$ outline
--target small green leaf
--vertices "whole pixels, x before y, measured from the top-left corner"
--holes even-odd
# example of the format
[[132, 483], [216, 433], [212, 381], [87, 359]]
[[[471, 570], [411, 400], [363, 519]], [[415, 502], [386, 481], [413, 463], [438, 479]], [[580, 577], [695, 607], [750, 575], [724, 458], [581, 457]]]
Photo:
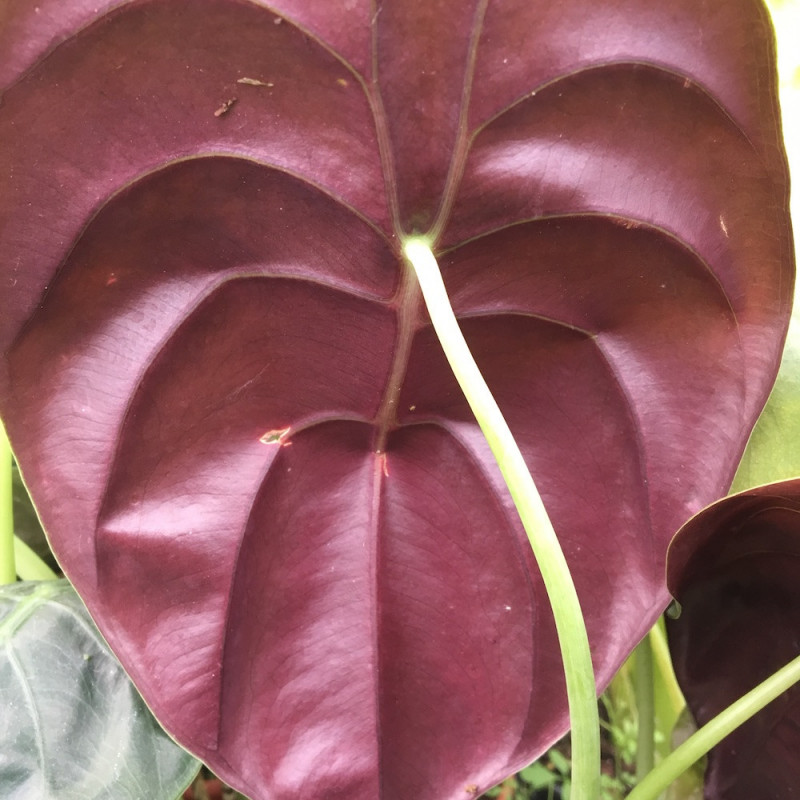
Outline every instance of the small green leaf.
[[562, 753], [552, 748], [548, 753], [548, 757], [555, 768], [562, 776], [568, 776], [571, 770], [571, 766], [569, 761]]
[[558, 777], [539, 762], [535, 762], [522, 770], [518, 775], [534, 789], [539, 789], [548, 787], [554, 784]]
[[67, 797], [88, 800], [132, 800], [178, 797], [199, 769], [199, 763], [176, 744], [161, 729], [95, 627], [80, 599], [66, 580], [10, 584], [0, 588], [0, 705], [3, 709], [0, 724], [0, 796], [9, 800], [62, 800]]

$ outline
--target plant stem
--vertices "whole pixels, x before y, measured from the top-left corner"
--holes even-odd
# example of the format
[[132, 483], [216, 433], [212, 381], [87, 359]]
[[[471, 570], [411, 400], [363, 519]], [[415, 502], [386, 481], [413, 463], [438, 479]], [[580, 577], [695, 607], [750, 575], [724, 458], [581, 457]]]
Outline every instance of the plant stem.
[[660, 683], [666, 693], [668, 702], [672, 717], [672, 724], [676, 721], [686, 705], [685, 699], [675, 676], [666, 636], [663, 615], [649, 632], [650, 643], [656, 668], [660, 676]]
[[634, 677], [638, 727], [637, 739], [636, 772], [637, 782], [642, 780], [653, 768], [654, 760], [655, 704], [653, 658], [649, 633], [642, 640], [637, 646], [634, 653]]
[[667, 757], [672, 749], [673, 734], [686, 704], [675, 675], [668, 647], [663, 615], [649, 632], [650, 645], [652, 650], [654, 666], [654, 703], [656, 728], [655, 733], [655, 758], [660, 761]]
[[32, 581], [55, 580], [58, 576], [40, 557], [29, 545], [17, 536], [14, 536], [14, 549], [17, 574], [21, 580]]
[[628, 795], [628, 800], [655, 800], [670, 784], [731, 732], [800, 680], [800, 655], [725, 709], [691, 736], [653, 769]]
[[10, 584], [16, 582], [17, 576], [15, 563], [12, 494], [12, 454], [5, 429], [0, 421], [0, 585]]
[[608, 726], [601, 722], [601, 726], [610, 733], [613, 745], [614, 763], [614, 774], [620, 781], [626, 769], [629, 752], [627, 732], [632, 729], [630, 723], [636, 709], [635, 693], [631, 676], [632, 672], [632, 657], [628, 657], [613, 677], [601, 699], [608, 717]]
[[515, 440], [474, 360], [456, 320], [436, 261], [427, 239], [413, 236], [404, 242], [403, 250], [417, 277], [433, 326], [456, 378], [486, 438], [508, 487], [537, 560], [553, 611], [564, 666], [572, 734], [572, 782], [571, 797], [575, 800], [596, 800], [600, 795], [600, 732], [594, 675], [587, 633], [576, 590], [558, 540], [537, 489]]

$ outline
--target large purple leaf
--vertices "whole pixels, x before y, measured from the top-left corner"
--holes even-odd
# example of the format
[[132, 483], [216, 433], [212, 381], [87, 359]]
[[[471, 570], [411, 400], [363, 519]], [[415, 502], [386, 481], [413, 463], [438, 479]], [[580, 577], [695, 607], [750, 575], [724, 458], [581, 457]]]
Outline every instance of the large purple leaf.
[[[682, 607], [680, 618], [669, 623], [670, 643], [676, 674], [697, 722], [703, 724], [798, 655], [800, 622], [800, 586], [798, 582], [798, 560], [800, 556], [800, 478], [748, 490], [720, 501], [689, 521], [674, 539], [669, 551], [668, 584]], [[794, 798], [800, 790], [800, 687], [796, 685], [762, 710], [710, 751], [706, 776], [705, 797], [709, 800], [749, 800], [762, 797], [780, 800]]]
[[0, 112], [0, 244], [5, 272], [0, 399], [13, 445], [59, 559], [141, 691], [168, 730], [234, 784], [256, 797], [461, 797], [489, 786], [542, 751], [567, 725], [561, 666], [547, 600], [509, 497], [429, 326], [415, 285], [399, 257], [402, 233], [433, 228], [446, 280], [464, 330], [536, 477], [576, 578], [594, 650], [598, 682], [603, 685], [666, 603], [663, 560], [670, 536], [689, 515], [724, 492], [777, 368], [793, 281], [785, 165], [780, 140], [767, 12], [756, 2], [465, 2], [461, 0], [329, 3], [287, 0], [266, 5], [240, 0], [109, 2], [11, 0], [0, 12], [0, 67], [8, 85]]

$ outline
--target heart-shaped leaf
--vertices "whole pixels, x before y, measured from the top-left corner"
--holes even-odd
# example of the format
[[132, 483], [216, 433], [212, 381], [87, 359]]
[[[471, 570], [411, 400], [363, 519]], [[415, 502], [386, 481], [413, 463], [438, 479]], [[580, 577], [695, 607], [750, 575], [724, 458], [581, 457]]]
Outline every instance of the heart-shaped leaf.
[[5, 273], [0, 403], [18, 459], [62, 564], [135, 681], [168, 730], [232, 783], [257, 797], [462, 797], [487, 787], [540, 753], [567, 725], [562, 673], [547, 600], [508, 494], [436, 342], [400, 250], [404, 234], [430, 229], [462, 327], [535, 475], [576, 578], [594, 651], [598, 682], [603, 685], [666, 603], [663, 570], [667, 541], [686, 517], [724, 492], [776, 371], [790, 303], [793, 271], [769, 21], [759, 2], [455, 0], [333, 3], [157, 0], [143, 2], [15, 0], [6, 6], [0, 44], [8, 85], [0, 112], [0, 245]]
[[[800, 589], [797, 564], [800, 557], [800, 478], [746, 491], [718, 502], [688, 522], [676, 536], [669, 550], [668, 584], [681, 605], [681, 617], [669, 623], [670, 646], [678, 680], [698, 723], [702, 725], [797, 655], [800, 624]], [[749, 800], [758, 796], [781, 800], [796, 797], [800, 787], [800, 686], [796, 685], [741, 726], [710, 751], [706, 776], [705, 797], [709, 800]]]
[[0, 725], [0, 795], [8, 800], [62, 800], [67, 797], [91, 800], [140, 800], [147, 797], [173, 798], [179, 795], [199, 769], [199, 763], [164, 734], [92, 622], [86, 610], [67, 580], [19, 584], [0, 587], [0, 639], [3, 648], [0, 663], [0, 698], [3, 710]]

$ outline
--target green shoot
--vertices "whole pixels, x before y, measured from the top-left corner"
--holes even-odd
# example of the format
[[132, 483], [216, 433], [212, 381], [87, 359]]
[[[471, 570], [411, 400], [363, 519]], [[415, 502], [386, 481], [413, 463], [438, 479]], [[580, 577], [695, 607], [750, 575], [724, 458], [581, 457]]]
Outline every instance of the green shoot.
[[0, 586], [16, 582], [17, 576], [15, 559], [12, 490], [12, 454], [5, 429], [0, 421]]

